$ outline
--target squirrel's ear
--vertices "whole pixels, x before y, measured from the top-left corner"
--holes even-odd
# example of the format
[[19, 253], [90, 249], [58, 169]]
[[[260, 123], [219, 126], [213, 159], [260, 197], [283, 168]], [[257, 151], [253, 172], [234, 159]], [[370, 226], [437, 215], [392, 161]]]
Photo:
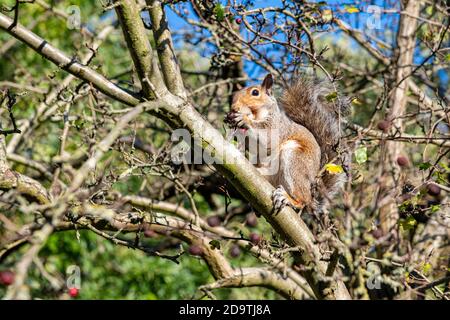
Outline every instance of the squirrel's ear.
[[272, 90], [271, 89], [273, 85], [273, 77], [271, 73], [267, 74], [263, 81], [261, 85], [262, 88], [265, 89], [267, 94], [272, 94]]

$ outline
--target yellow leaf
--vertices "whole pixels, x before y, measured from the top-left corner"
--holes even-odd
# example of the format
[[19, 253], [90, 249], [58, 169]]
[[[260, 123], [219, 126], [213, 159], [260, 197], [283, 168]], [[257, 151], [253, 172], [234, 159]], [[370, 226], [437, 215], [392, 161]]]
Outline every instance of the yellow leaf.
[[428, 274], [429, 272], [430, 270], [431, 272], [432, 266], [430, 263], [425, 263], [422, 268], [422, 270], [424, 274]]
[[405, 272], [405, 279], [407, 283], [411, 282], [411, 280], [409, 276], [411, 274], [409, 272]]
[[361, 100], [360, 102], [357, 98], [353, 98], [351, 101], [352, 104], [357, 105], [362, 105]]
[[327, 10], [323, 10], [322, 13], [322, 17], [324, 21], [331, 21], [333, 17], [332, 11], [328, 9]]
[[339, 174], [343, 172], [343, 170], [342, 166], [331, 163], [329, 163], [325, 165], [325, 169], [328, 173], [333, 174]]
[[350, 7], [345, 10], [349, 13], [356, 13], [360, 12], [358, 8], [354, 7]]

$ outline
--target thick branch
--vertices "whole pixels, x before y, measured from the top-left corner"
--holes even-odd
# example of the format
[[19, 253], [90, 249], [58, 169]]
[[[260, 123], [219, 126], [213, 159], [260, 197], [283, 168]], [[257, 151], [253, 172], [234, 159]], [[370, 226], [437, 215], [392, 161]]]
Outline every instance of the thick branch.
[[40, 204], [47, 204], [51, 201], [48, 193], [46, 189], [37, 181], [29, 177], [13, 171], [9, 169], [4, 171], [0, 171], [0, 190], [8, 190], [13, 189], [19, 193], [19, 194], [23, 195]]
[[13, 171], [9, 167], [7, 161], [7, 155], [5, 145], [5, 137], [2, 135], [0, 135], [0, 190], [8, 190], [15, 189], [18, 193], [23, 195], [40, 204], [48, 204], [50, 197], [46, 189], [37, 181], [29, 177]]
[[[404, 113], [407, 105], [407, 101], [408, 81], [405, 81], [411, 74], [415, 45], [416, 36], [417, 19], [403, 14], [400, 19], [400, 24], [397, 36], [397, 51], [395, 57], [397, 61], [393, 61], [394, 69], [394, 87], [389, 98], [389, 112], [387, 116], [388, 120], [392, 120], [392, 128], [403, 133], [403, 122], [401, 117]], [[393, 198], [391, 201], [380, 209], [380, 220], [382, 229], [385, 235], [394, 228], [398, 219], [398, 212]], [[397, 164], [397, 158], [402, 154], [403, 146], [393, 141], [388, 141], [386, 144], [387, 158], [388, 164], [394, 164], [386, 168], [393, 168], [394, 183], [398, 178], [400, 168]], [[405, 10], [413, 16], [419, 16], [420, 2], [415, 0], [409, 0], [406, 5]]]
[[135, 0], [118, 0], [115, 4], [120, 4], [115, 7], [124, 36], [132, 58], [146, 98], [155, 98], [155, 90], [162, 93], [165, 89], [159, 69], [154, 58], [151, 46], [146, 35], [145, 28], [140, 15], [140, 11]]
[[[247, 240], [236, 240], [236, 242], [239, 246], [248, 250], [256, 257], [269, 264], [280, 272], [288, 277], [310, 297], [314, 297], [305, 279], [296, 272], [280, 259], [266, 249], [255, 246], [249, 247]], [[191, 212], [180, 205], [161, 201], [153, 201], [152, 199], [136, 196], [125, 196], [120, 199], [133, 205], [141, 207], [151, 211], [166, 213], [178, 216], [192, 224], [196, 222], [196, 216]], [[234, 239], [239, 239], [240, 237], [237, 233], [224, 227], [211, 227], [203, 219], [199, 219], [199, 226], [203, 229], [223, 238]]]
[[[176, 218], [164, 216], [153, 216], [146, 217], [145, 220], [147, 227], [161, 234], [173, 236], [191, 245], [196, 245], [202, 248], [202, 252], [201, 256], [206, 263], [212, 275], [218, 281], [201, 287], [207, 290], [222, 287], [241, 287], [260, 286], [268, 288], [277, 292], [287, 298], [294, 299], [300, 299], [305, 297], [305, 292], [292, 279], [283, 277], [282, 274], [268, 269], [251, 268], [239, 269], [233, 269], [228, 261], [224, 256], [220, 249], [212, 248], [209, 243], [212, 239], [207, 236], [201, 229], [191, 224]], [[128, 232], [137, 232], [142, 229], [141, 224], [133, 223], [129, 221], [128, 214], [121, 215], [117, 214], [114, 218], [107, 221], [101, 218], [94, 221], [85, 221], [82, 217], [83, 222], [78, 223], [81, 228], [86, 228], [87, 224], [91, 224], [92, 226], [101, 230]], [[75, 228], [73, 223], [63, 222], [56, 227], [60, 230], [67, 230]], [[99, 208], [93, 208], [93, 212], [89, 206], [84, 208], [86, 214], [97, 216]]]
[[152, 27], [162, 71], [167, 87], [172, 93], [181, 97], [185, 98], [186, 94], [183, 83], [180, 70], [174, 50], [171, 35], [163, 7], [160, 1], [154, 0], [147, 0], [146, 2], [149, 6], [149, 12], [152, 23]]
[[288, 278], [283, 278], [281, 274], [277, 273], [265, 268], [246, 268], [234, 270], [233, 275], [229, 277], [221, 279], [213, 283], [200, 287], [201, 290], [211, 290], [221, 288], [236, 288], [257, 286], [269, 288], [275, 290], [287, 299], [303, 299], [304, 295], [295, 282]]

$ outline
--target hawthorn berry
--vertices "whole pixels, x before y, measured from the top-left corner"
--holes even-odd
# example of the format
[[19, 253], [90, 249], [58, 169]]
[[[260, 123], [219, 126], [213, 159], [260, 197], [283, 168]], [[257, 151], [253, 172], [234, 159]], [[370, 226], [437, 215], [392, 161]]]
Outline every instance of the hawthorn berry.
[[404, 167], [408, 166], [409, 162], [408, 158], [405, 156], [400, 156], [398, 157], [397, 158], [397, 163], [400, 167]]
[[388, 133], [391, 124], [390, 121], [386, 120], [383, 120], [381, 121], [377, 124], [377, 128], [382, 131], [386, 133], [387, 131]]
[[382, 237], [383, 235], [383, 233], [381, 229], [379, 228], [378, 228], [374, 230], [373, 229], [372, 234], [375, 239], [378, 239]]
[[261, 240], [261, 236], [259, 234], [255, 233], [251, 233], [250, 236], [250, 241], [255, 245], [257, 245]]
[[69, 288], [68, 292], [71, 297], [73, 298], [77, 297], [79, 293], [79, 289], [75, 287], [71, 287], [73, 288]]
[[237, 245], [235, 244], [231, 247], [230, 252], [231, 257], [236, 258], [240, 255], [241, 251], [240, 247]]
[[5, 286], [9, 286], [10, 285], [14, 282], [15, 276], [14, 272], [7, 270], [3, 270], [5, 271], [0, 271], [0, 284]]
[[210, 227], [216, 227], [220, 225], [221, 224], [221, 220], [219, 216], [215, 215], [214, 216], [210, 216], [207, 218], [207, 222]]
[[203, 250], [202, 247], [201, 247], [197, 245], [191, 245], [188, 250], [191, 255], [197, 256], [201, 256], [203, 254]]
[[438, 196], [440, 194], [441, 188], [437, 185], [433, 183], [431, 183], [427, 185], [427, 189], [429, 194], [434, 196]]
[[258, 223], [258, 220], [255, 214], [253, 213], [249, 213], [246, 218], [246, 222], [247, 226], [252, 227], [256, 227]]

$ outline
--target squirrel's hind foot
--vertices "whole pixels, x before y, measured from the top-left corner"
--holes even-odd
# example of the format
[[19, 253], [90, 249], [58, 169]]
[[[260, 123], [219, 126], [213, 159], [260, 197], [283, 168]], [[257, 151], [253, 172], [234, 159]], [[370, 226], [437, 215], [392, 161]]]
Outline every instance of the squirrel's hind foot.
[[277, 213], [281, 211], [284, 207], [288, 206], [297, 211], [300, 209], [300, 208], [291, 202], [291, 198], [286, 191], [282, 185], [279, 185], [274, 191], [272, 195], [272, 199], [274, 207], [274, 213]]

